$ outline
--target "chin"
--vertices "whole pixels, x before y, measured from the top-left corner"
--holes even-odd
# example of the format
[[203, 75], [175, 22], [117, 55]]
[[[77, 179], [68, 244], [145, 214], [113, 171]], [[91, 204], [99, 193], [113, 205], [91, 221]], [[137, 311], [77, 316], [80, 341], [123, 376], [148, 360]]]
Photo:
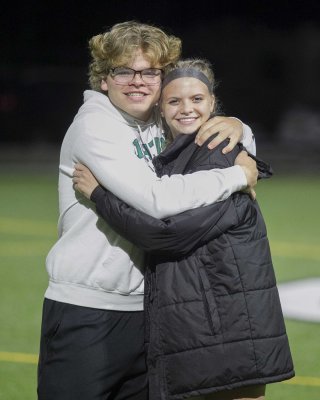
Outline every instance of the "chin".
[[186, 134], [192, 134], [198, 130], [200, 128], [198, 127], [190, 127], [187, 129], [183, 129], [179, 132], [181, 133]]
[[150, 111], [144, 109], [142, 110], [138, 108], [133, 108], [129, 111], [127, 111], [127, 113], [135, 118], [139, 119], [144, 120], [148, 119], [150, 115]]

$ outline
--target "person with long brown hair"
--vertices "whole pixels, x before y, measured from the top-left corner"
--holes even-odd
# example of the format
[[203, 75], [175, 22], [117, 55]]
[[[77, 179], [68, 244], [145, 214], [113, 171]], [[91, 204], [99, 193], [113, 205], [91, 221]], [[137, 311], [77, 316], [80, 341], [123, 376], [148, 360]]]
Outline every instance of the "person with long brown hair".
[[[77, 165], [74, 180], [75, 188], [95, 203], [97, 212], [121, 235], [148, 253], [147, 261], [145, 306], [150, 394], [150, 400], [171, 400], [191, 397], [197, 400], [227, 400], [264, 399], [266, 384], [291, 378], [294, 374], [293, 365], [274, 273], [265, 223], [257, 202], [246, 192], [235, 193], [226, 200], [210, 206], [193, 210], [161, 220], [153, 218], [131, 207], [100, 186], [88, 169], [81, 165]], [[214, 76], [209, 63], [204, 60], [192, 59], [178, 62], [175, 66], [167, 69], [162, 85], [161, 110], [172, 135], [172, 143], [153, 161], [158, 175], [190, 174], [197, 171], [215, 168], [224, 169], [232, 165], [243, 147], [237, 146], [225, 156], [222, 152], [224, 142], [213, 151], [209, 151], [205, 146], [199, 148], [194, 142], [196, 132], [216, 111], [217, 100], [214, 93]], [[260, 179], [272, 176], [272, 170], [267, 164], [253, 156], [257, 161]]]

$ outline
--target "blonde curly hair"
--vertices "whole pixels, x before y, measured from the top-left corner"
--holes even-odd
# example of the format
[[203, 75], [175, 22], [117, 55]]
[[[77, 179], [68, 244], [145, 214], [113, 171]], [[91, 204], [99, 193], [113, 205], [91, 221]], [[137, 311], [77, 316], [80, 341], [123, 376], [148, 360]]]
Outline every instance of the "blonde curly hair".
[[94, 90], [101, 91], [100, 85], [102, 80], [107, 76], [111, 68], [128, 64], [134, 57], [137, 50], [141, 49], [146, 59], [150, 62], [152, 67], [158, 67], [163, 68], [171, 64], [176, 63], [180, 56], [181, 52], [181, 40], [175, 36], [166, 34], [162, 29], [135, 21], [126, 22], [115, 24], [110, 30], [92, 37], [89, 41], [89, 48], [91, 52], [92, 60], [89, 66], [89, 79], [90, 87]]

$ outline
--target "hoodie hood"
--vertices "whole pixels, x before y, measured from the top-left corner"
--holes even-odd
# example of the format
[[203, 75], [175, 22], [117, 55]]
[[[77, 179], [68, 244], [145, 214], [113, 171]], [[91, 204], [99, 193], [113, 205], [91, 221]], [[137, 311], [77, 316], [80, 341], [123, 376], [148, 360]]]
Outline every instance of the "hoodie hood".
[[97, 91], [91, 90], [86, 90], [84, 93], [84, 103], [88, 107], [91, 101], [94, 101], [95, 106], [100, 106], [107, 115], [113, 118], [122, 123], [124, 123], [133, 128], [137, 128], [138, 125], [142, 131], [143, 131], [154, 125], [156, 123], [157, 126], [162, 126], [161, 118], [160, 117], [160, 113], [157, 107], [155, 107], [150, 118], [146, 121], [141, 120], [134, 117], [130, 115], [116, 106], [112, 103], [107, 95], [103, 93]]
[[92, 90], [86, 90], [84, 93], [84, 104], [80, 109], [78, 115], [80, 119], [83, 114], [87, 113], [91, 110], [96, 113], [98, 108], [108, 118], [121, 124], [130, 127], [135, 133], [136, 137], [137, 147], [140, 147], [142, 152], [140, 156], [144, 158], [151, 169], [153, 169], [152, 158], [158, 155], [162, 149], [162, 141], [159, 143], [159, 132], [162, 132], [163, 140], [165, 136], [159, 110], [156, 106], [147, 122], [136, 118], [135, 118], [114, 105], [106, 94]]

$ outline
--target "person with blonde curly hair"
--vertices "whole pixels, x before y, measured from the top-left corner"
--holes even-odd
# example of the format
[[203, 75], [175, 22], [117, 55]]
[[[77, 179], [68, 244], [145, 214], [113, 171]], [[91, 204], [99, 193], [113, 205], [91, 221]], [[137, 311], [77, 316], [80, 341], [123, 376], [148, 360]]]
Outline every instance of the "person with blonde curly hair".
[[[84, 91], [84, 101], [67, 132], [61, 146], [59, 173], [59, 238], [48, 254], [46, 261], [49, 283], [44, 299], [38, 372], [38, 396], [39, 400], [112, 399], [147, 399], [148, 391], [144, 346], [144, 319], [143, 308], [144, 286], [144, 253], [138, 247], [118, 234], [97, 215], [91, 203], [75, 192], [72, 180], [75, 164], [80, 162], [87, 165], [103, 185], [132, 206], [154, 217], [161, 218], [222, 200], [238, 190], [255, 185], [257, 177], [256, 164], [245, 155], [228, 169], [196, 172], [187, 176], [180, 175], [158, 178], [153, 167], [152, 158], [161, 152], [165, 142], [165, 133], [158, 108], [164, 70], [179, 59], [181, 51], [181, 40], [156, 27], [134, 21], [115, 24], [107, 31], [91, 38], [89, 42], [92, 58], [89, 70], [90, 90]], [[200, 144], [213, 133], [220, 132], [212, 146], [229, 137], [225, 151], [229, 151], [241, 140], [254, 149], [254, 142], [250, 128], [234, 118], [221, 117], [209, 121], [196, 140]]]
[[160, 29], [156, 27], [137, 23], [133, 22], [121, 23], [116, 25], [111, 30], [93, 37], [89, 41], [89, 48], [91, 49], [92, 61], [89, 67], [89, 79], [90, 85], [93, 90], [101, 91], [101, 82], [112, 68], [125, 65], [131, 62], [134, 49], [141, 50], [145, 58], [153, 65], [157, 65], [163, 67], [174, 63], [180, 58], [181, 52], [181, 40], [173, 35], [167, 35]]

